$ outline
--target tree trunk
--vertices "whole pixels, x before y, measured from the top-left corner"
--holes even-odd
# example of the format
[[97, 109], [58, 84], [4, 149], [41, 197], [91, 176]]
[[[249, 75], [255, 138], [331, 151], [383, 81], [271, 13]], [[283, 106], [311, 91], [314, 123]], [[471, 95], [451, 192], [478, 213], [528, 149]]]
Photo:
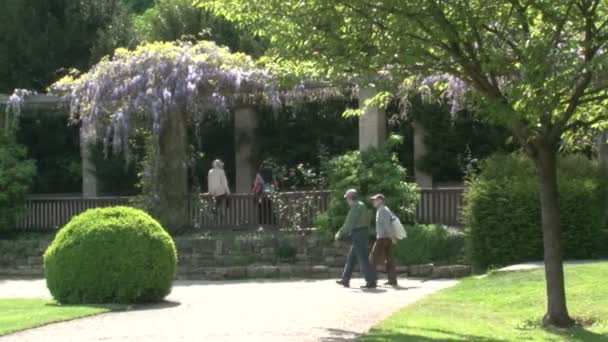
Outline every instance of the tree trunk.
[[181, 113], [175, 113], [168, 116], [160, 135], [159, 140], [159, 149], [157, 177], [155, 187], [158, 192], [158, 205], [156, 208], [158, 218], [167, 230], [174, 231], [183, 227], [189, 224], [188, 215], [188, 146], [186, 121]]
[[546, 282], [547, 310], [543, 320], [544, 324], [562, 327], [571, 326], [574, 322], [570, 317], [567, 309], [565, 291], [564, 273], [562, 261], [560, 215], [559, 195], [557, 175], [557, 144], [540, 144], [535, 157], [539, 179], [543, 234], [544, 256]]

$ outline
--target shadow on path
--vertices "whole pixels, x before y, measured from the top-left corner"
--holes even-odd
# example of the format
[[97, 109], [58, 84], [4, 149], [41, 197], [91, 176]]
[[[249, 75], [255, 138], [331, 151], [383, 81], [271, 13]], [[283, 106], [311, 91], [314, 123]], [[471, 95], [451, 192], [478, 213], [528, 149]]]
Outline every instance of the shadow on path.
[[110, 309], [111, 312], [134, 311], [159, 310], [171, 308], [181, 305], [181, 303], [176, 301], [172, 301], [164, 300], [164, 301], [157, 303], [126, 304], [119, 304], [115, 303], [105, 304], [71, 304], [49, 303], [45, 304], [45, 306], [52, 307], [85, 307], [106, 309]]

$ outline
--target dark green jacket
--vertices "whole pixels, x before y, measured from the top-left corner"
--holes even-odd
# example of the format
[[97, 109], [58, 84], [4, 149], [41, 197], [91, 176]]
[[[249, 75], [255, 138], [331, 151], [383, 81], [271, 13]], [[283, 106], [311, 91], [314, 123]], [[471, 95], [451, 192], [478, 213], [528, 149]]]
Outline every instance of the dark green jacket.
[[371, 211], [360, 201], [358, 201], [352, 205], [345, 220], [344, 224], [337, 233], [335, 237], [338, 240], [343, 239], [351, 235], [352, 231], [359, 228], [364, 228], [368, 229], [371, 224]]

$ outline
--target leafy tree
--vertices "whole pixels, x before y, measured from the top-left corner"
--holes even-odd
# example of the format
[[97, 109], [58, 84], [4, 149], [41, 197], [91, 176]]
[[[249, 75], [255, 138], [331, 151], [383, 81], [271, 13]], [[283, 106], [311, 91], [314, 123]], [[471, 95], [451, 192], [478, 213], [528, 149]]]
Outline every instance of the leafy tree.
[[228, 47], [233, 51], [243, 52], [253, 56], [262, 55], [268, 43], [245, 31], [237, 29], [234, 24], [195, 5], [192, 0], [156, 0], [155, 5], [137, 18], [136, 24], [141, 35], [144, 39], [151, 42], [158, 41], [172, 41], [183, 40], [194, 41], [203, 39], [213, 41], [219, 45]]
[[134, 33], [128, 13], [121, 0], [85, 0], [81, 1], [63, 0], [7, 0], [2, 2], [2, 11], [0, 11], [0, 66], [0, 93], [10, 93], [16, 88], [24, 88], [42, 91], [69, 68], [86, 69], [101, 57], [110, 53], [117, 47], [130, 45], [134, 38]]
[[[306, 61], [333, 76], [348, 76], [364, 84], [371, 82], [390, 91], [401, 85], [410, 90], [441, 93], [451, 101], [453, 113], [461, 108], [465, 100], [470, 100], [483, 109], [482, 113], [508, 128], [535, 163], [539, 181], [547, 291], [547, 311], [543, 321], [547, 324], [567, 326], [574, 324], [567, 310], [560, 238], [560, 210], [557, 181], [557, 153], [566, 138], [584, 133], [607, 119], [608, 84], [604, 70], [608, 61], [606, 46], [608, 39], [608, 2], [600, 0], [483, 0], [461, 1], [417, 0], [318, 0], [296, 1], [272, 0], [206, 0], [203, 5], [269, 38], [279, 56], [290, 61]], [[378, 104], [390, 96], [382, 94], [376, 98]]]

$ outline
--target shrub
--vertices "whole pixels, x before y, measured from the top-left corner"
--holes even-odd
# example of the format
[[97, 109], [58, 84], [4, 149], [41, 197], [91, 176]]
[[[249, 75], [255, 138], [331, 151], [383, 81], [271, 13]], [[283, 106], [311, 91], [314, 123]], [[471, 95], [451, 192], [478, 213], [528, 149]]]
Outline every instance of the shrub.
[[44, 255], [44, 262], [47, 285], [54, 298], [62, 303], [131, 303], [160, 301], [170, 292], [176, 269], [176, 250], [173, 240], [157, 221], [144, 212], [137, 209], [126, 207], [105, 208], [91, 209], [75, 217], [58, 233], [53, 242]]
[[[500, 155], [492, 156], [482, 164], [482, 172], [474, 179], [470, 181], [465, 197], [464, 220], [468, 233], [467, 254], [476, 266], [483, 269], [492, 266], [501, 266], [524, 261], [543, 259], [543, 246], [538, 185], [534, 164], [524, 154]], [[596, 164], [581, 156], [566, 156], [559, 161], [559, 183], [561, 212], [563, 257], [576, 259], [592, 257], [595, 243], [603, 222], [603, 183], [600, 179]]]
[[395, 255], [401, 264], [406, 265], [424, 264], [427, 263], [450, 264], [458, 263], [462, 261], [464, 256], [464, 233], [448, 227], [440, 225], [414, 225], [406, 227], [408, 238], [400, 240], [395, 248]]
[[0, 130], [0, 230], [5, 229], [14, 229], [17, 221], [24, 212], [26, 197], [32, 184], [36, 169], [34, 161], [26, 159], [26, 149], [18, 144], [15, 140], [13, 134], [5, 134]]
[[333, 159], [329, 163], [327, 168], [329, 188], [332, 192], [327, 212], [319, 216], [316, 221], [316, 225], [323, 236], [327, 237], [332, 236], [342, 225], [348, 211], [348, 207], [343, 197], [344, 193], [350, 188], [354, 188], [358, 190], [363, 202], [370, 205], [369, 197], [376, 193], [384, 193], [387, 205], [403, 222], [411, 222], [415, 216], [415, 211], [418, 198], [415, 184], [407, 183], [407, 172], [399, 163], [395, 154], [390, 151], [399, 141], [398, 137], [392, 136], [383, 148], [372, 148], [364, 152], [354, 151]]
[[281, 241], [278, 246], [276, 250], [276, 256], [281, 259], [294, 259], [297, 253], [297, 248], [295, 247], [287, 241]]

